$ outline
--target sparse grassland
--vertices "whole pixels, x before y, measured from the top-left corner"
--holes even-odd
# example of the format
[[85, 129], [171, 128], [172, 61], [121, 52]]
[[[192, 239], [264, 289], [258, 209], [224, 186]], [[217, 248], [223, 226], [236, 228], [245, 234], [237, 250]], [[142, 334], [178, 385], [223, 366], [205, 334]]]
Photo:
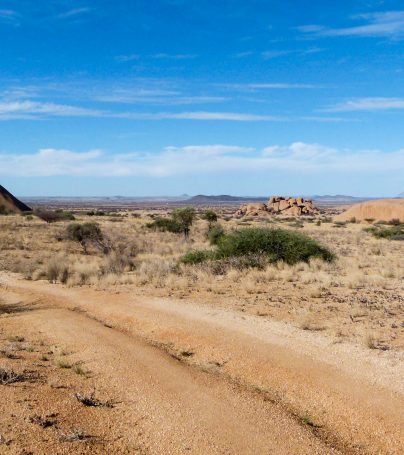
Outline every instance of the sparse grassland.
[[[90, 286], [100, 289], [118, 289], [124, 292], [193, 300], [209, 305], [233, 308], [243, 312], [286, 321], [306, 330], [321, 330], [337, 340], [353, 340], [366, 346], [369, 332], [386, 344], [399, 350], [404, 344], [400, 315], [403, 311], [404, 299], [404, 242], [388, 240], [389, 236], [378, 234], [387, 230], [396, 233], [402, 226], [379, 227], [367, 226], [367, 233], [359, 223], [343, 223], [343, 229], [337, 229], [327, 214], [308, 220], [298, 219], [299, 227], [295, 226], [296, 220], [276, 218], [261, 218], [238, 219], [231, 216], [233, 209], [218, 210], [218, 221], [211, 216], [207, 220], [203, 208], [191, 227], [189, 239], [185, 239], [170, 211], [166, 209], [136, 211], [135, 216], [128, 212], [110, 214], [96, 211], [75, 213], [74, 225], [65, 220], [49, 224], [39, 219], [10, 215], [0, 217], [0, 269], [22, 273], [26, 279], [43, 280], [68, 286]], [[274, 261], [263, 260], [256, 250], [250, 254], [231, 254], [236, 244], [242, 249], [240, 235], [233, 232], [247, 227], [251, 228], [250, 232], [280, 232], [289, 239], [310, 239], [304, 245], [302, 256], [296, 255], [297, 246], [287, 250], [289, 256], [281, 255]], [[73, 227], [86, 225], [100, 226], [96, 241], [86, 242], [85, 246], [72, 235]], [[204, 261], [216, 252], [224, 251], [220, 260]], [[323, 249], [315, 254], [304, 254], [318, 244]], [[248, 242], [244, 242], [247, 249], [252, 246]]]

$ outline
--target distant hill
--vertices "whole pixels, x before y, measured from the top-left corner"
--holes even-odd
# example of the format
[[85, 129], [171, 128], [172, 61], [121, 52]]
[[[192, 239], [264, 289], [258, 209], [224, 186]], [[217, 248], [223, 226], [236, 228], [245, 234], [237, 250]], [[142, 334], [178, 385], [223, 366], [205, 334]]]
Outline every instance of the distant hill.
[[266, 201], [269, 197], [243, 197], [227, 195], [197, 195], [186, 200], [187, 203], [196, 204], [222, 203], [226, 203], [233, 202], [237, 203], [240, 202], [257, 202]]
[[15, 213], [31, 211], [31, 208], [26, 205], [15, 197], [8, 191], [4, 187], [0, 185], [0, 211], [7, 212], [13, 212]]
[[400, 198], [404, 198], [404, 192], [403, 192], [399, 194], [398, 197]]
[[362, 197], [358, 197], [346, 195], [315, 195], [310, 197], [314, 200], [321, 201], [347, 202], [347, 203], [351, 202], [355, 202], [371, 200], [373, 198]]

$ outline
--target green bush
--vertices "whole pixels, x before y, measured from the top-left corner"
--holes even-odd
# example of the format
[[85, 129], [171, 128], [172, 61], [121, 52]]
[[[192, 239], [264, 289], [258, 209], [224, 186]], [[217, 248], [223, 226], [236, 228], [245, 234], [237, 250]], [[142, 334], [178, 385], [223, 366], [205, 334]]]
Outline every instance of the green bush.
[[381, 239], [398, 240], [402, 240], [404, 235], [404, 225], [400, 225], [398, 226], [394, 226], [389, 228], [375, 227], [366, 228], [365, 231], [371, 234], [375, 237]]
[[282, 229], [252, 228], [247, 228], [227, 234], [222, 234], [217, 241], [216, 250], [212, 252], [208, 251], [191, 251], [181, 259], [183, 263], [190, 264], [195, 264], [210, 260], [226, 260], [238, 258], [238, 263], [240, 268], [251, 267], [257, 267], [262, 268], [264, 263], [283, 261], [289, 264], [295, 264], [299, 262], [307, 262], [312, 258], [320, 258], [328, 262], [334, 261], [335, 256], [330, 250], [320, 244], [315, 240], [303, 234], [293, 231]]
[[182, 231], [182, 225], [177, 221], [171, 218], [158, 218], [153, 221], [154, 222], [149, 223], [146, 225], [148, 228], [164, 232], [181, 233]]
[[318, 257], [326, 261], [331, 262], [334, 258], [334, 254], [325, 247], [319, 244], [313, 239], [303, 234], [297, 232], [281, 229], [248, 228], [225, 235], [218, 241], [217, 257], [227, 257], [254, 254], [265, 254], [271, 262], [283, 261], [289, 264], [294, 264], [300, 262], [307, 262], [313, 257]]
[[218, 225], [214, 225], [209, 231], [208, 234], [208, 238], [211, 245], [217, 245], [222, 236], [226, 233], [225, 232], [222, 226]]
[[175, 221], [181, 226], [181, 231], [183, 232], [185, 239], [188, 239], [190, 231], [190, 227], [191, 227], [196, 216], [196, 210], [192, 207], [186, 207], [182, 208], [178, 208], [173, 211], [172, 216]]
[[103, 235], [101, 229], [97, 223], [85, 223], [81, 224], [77, 223], [72, 223], [67, 228], [67, 237], [71, 240], [77, 242], [82, 246], [84, 253], [87, 253], [87, 248], [89, 244], [94, 244], [101, 249], [105, 250], [105, 246], [103, 242]]
[[207, 221], [209, 225], [209, 231], [212, 229], [213, 223], [216, 223], [218, 219], [217, 213], [213, 210], [212, 209], [208, 209], [203, 213], [202, 218], [203, 219]]
[[214, 252], [206, 250], [191, 250], [182, 257], [181, 260], [182, 263], [192, 265], [199, 264], [211, 259], [214, 259]]

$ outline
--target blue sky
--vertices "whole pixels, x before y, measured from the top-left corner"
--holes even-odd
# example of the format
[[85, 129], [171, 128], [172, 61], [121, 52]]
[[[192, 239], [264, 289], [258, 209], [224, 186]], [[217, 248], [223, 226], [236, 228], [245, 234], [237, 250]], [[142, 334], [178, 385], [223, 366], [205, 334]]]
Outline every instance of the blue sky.
[[404, 5], [402, 0], [342, 0], [338, 2], [283, 0], [102, 0], [0, 0], [0, 183], [19, 195], [126, 195], [233, 194], [246, 195], [293, 194], [347, 194], [367, 196], [394, 196], [404, 191]]

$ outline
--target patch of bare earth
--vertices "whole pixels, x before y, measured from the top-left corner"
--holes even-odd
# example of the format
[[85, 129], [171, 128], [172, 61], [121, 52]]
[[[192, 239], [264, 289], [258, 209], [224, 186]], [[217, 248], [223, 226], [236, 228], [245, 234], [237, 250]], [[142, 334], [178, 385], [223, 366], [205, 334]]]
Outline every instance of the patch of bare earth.
[[[16, 351], [18, 358], [5, 357], [0, 364], [19, 372], [32, 369], [38, 380], [0, 386], [2, 413], [2, 446], [12, 453], [117, 453], [159, 453], [310, 454], [342, 453], [349, 454], [401, 454], [404, 449], [402, 430], [404, 402], [402, 380], [403, 371], [402, 354], [397, 351], [372, 350], [347, 343], [336, 343], [317, 331], [302, 331], [285, 324], [230, 310], [197, 305], [188, 300], [158, 299], [135, 297], [128, 292], [117, 293], [20, 280], [16, 275], [2, 273], [0, 314], [2, 342], [7, 350], [13, 337], [23, 336], [33, 349]], [[84, 406], [74, 394], [93, 398], [104, 406]], [[73, 428], [91, 437], [70, 441], [65, 438]], [[54, 419], [56, 423], [43, 428], [41, 422]], [[52, 356], [45, 362], [42, 355]]]

